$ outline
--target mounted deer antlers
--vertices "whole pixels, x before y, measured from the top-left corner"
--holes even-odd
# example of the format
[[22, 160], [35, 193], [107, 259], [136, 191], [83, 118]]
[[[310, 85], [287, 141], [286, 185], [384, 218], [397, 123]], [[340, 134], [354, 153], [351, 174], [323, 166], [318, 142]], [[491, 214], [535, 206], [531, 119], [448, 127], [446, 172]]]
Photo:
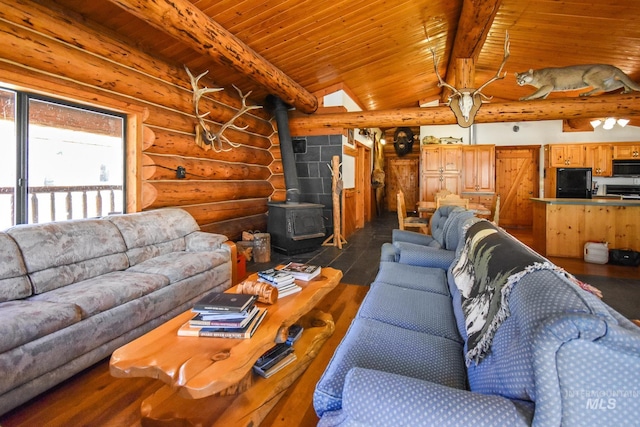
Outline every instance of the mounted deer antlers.
[[[257, 105], [247, 106], [246, 101], [251, 91], [244, 95], [235, 85], [233, 86], [238, 93], [242, 101], [242, 106], [234, 116], [227, 123], [223, 124], [217, 132], [211, 132], [210, 127], [206, 124], [204, 119], [210, 112], [200, 114], [198, 105], [201, 97], [206, 94], [225, 90], [222, 88], [198, 88], [199, 80], [209, 72], [206, 71], [195, 77], [185, 65], [185, 70], [189, 76], [193, 90], [193, 102], [195, 111], [195, 115], [198, 120], [198, 123], [195, 128], [196, 140], [197, 145], [206, 150], [213, 149], [215, 152], [228, 151], [241, 145], [233, 142], [222, 134], [229, 128], [240, 130], [245, 130], [248, 126], [240, 127], [235, 125], [234, 121], [249, 110], [263, 108]], [[223, 141], [228, 144], [229, 148], [223, 148]]]
[[[504, 79], [506, 72], [501, 76], [502, 70], [506, 62], [510, 55], [510, 45], [508, 31], [505, 36], [504, 51], [504, 58], [495, 76], [480, 86], [478, 89], [468, 88], [457, 89], [453, 86], [445, 82], [438, 73], [438, 62], [434, 48], [430, 48], [434, 62], [434, 69], [439, 81], [438, 87], [446, 87], [452, 91], [448, 104], [454, 113], [461, 127], [469, 127], [473, 122], [474, 117], [483, 102], [487, 102], [491, 98], [481, 93], [483, 89], [494, 81]], [[457, 102], [451, 102], [457, 100]]]

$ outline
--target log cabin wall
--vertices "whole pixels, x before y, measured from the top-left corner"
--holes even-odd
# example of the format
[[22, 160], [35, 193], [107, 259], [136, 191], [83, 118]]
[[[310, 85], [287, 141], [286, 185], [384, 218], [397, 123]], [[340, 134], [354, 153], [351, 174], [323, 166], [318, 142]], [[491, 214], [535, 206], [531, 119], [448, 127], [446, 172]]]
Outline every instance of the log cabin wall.
[[[131, 42], [82, 17], [57, 8], [26, 0], [0, 0], [0, 31], [3, 41], [0, 45], [0, 81], [15, 88], [112, 110], [127, 115], [127, 208], [129, 212], [166, 207], [182, 207], [191, 213], [204, 231], [223, 233], [233, 240], [244, 230], [266, 230], [267, 201], [272, 195], [274, 200], [284, 200], [284, 188], [277, 138], [269, 112], [262, 110], [253, 110], [236, 121], [238, 126], [247, 126], [246, 130], [228, 130], [225, 134], [230, 140], [243, 145], [226, 152], [206, 151], [195, 145], [194, 127], [196, 123], [193, 109], [191, 84], [182, 64], [170, 63], [148, 55]], [[210, 111], [207, 121], [214, 131], [231, 118], [241, 106], [241, 100], [231, 87], [201, 98], [200, 112]], [[215, 86], [215, 76], [208, 76], [200, 82], [207, 87]], [[178, 180], [176, 172], [179, 165], [186, 169], [186, 177]], [[206, 70], [192, 70], [195, 75]]]

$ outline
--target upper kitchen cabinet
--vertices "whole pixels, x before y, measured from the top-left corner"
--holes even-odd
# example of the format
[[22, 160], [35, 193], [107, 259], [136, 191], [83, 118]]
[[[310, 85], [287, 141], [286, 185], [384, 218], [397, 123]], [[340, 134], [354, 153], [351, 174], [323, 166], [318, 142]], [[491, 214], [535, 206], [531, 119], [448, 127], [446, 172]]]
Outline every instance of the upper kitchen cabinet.
[[640, 143], [634, 143], [630, 144], [615, 144], [613, 147], [613, 159], [619, 160], [628, 159], [640, 159]]
[[548, 145], [548, 157], [549, 167], [584, 167], [585, 165], [586, 150], [584, 145], [580, 144], [557, 144], [557, 145]]
[[610, 177], [612, 174], [612, 154], [615, 147], [611, 144], [588, 144], [586, 147], [586, 153], [585, 166], [592, 168], [594, 177]]

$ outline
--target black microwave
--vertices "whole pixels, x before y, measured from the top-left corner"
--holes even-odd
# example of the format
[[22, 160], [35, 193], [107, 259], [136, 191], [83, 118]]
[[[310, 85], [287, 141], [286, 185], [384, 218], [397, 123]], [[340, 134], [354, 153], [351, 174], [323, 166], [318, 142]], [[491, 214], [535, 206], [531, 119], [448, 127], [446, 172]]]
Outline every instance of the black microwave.
[[620, 177], [640, 177], [640, 160], [613, 160], [612, 167], [612, 175]]

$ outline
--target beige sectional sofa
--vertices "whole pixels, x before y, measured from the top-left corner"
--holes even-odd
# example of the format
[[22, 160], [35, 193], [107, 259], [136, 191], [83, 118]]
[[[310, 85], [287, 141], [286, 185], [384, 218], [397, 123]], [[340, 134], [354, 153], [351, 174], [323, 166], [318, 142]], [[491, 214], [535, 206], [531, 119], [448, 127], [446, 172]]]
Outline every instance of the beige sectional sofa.
[[225, 236], [201, 232], [193, 217], [181, 209], [163, 209], [146, 212], [111, 216], [99, 219], [74, 220], [34, 225], [19, 225], [0, 233], [0, 415], [108, 356], [117, 348], [187, 309], [206, 293], [224, 291], [232, 285], [232, 247]]

